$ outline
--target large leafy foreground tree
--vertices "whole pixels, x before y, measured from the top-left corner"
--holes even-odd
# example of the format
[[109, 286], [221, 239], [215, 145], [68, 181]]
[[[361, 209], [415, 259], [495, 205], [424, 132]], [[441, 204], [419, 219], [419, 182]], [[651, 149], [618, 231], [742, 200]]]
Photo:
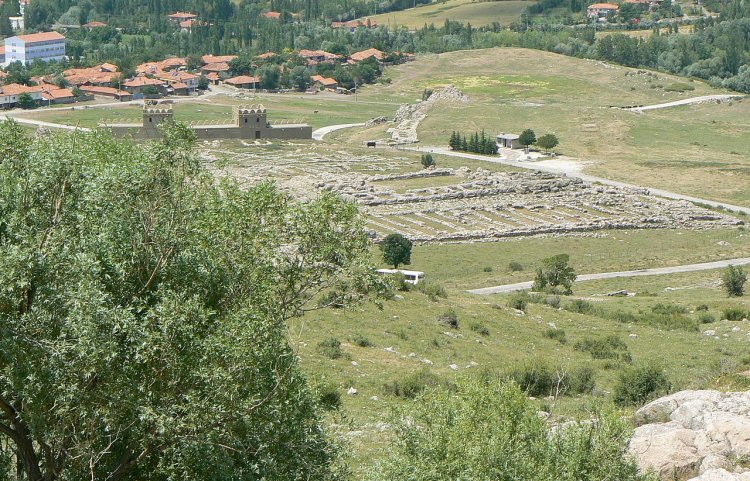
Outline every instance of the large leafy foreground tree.
[[0, 479], [18, 477], [30, 480], [198, 479], [203, 480], [265, 479], [269, 480], [324, 479], [330, 476], [334, 451], [320, 427], [315, 404], [298, 369], [296, 356], [287, 342], [285, 320], [304, 311], [309, 301], [324, 289], [337, 288], [353, 296], [364, 292], [372, 276], [365, 261], [368, 245], [355, 207], [330, 194], [300, 206], [267, 183], [245, 192], [228, 182], [218, 185], [202, 168], [192, 152], [192, 132], [176, 125], [165, 130], [163, 140], [141, 148], [99, 132], [51, 135], [31, 141], [15, 123], [0, 124], [0, 436]]

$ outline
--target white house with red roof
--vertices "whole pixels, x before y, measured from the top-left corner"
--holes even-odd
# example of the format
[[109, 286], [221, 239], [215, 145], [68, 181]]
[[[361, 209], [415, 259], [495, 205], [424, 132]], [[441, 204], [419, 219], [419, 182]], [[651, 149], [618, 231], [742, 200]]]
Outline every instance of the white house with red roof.
[[592, 18], [601, 19], [616, 15], [619, 13], [619, 6], [615, 4], [609, 3], [595, 3], [587, 7], [587, 17]]
[[54, 60], [63, 60], [65, 57], [65, 37], [57, 32], [44, 32], [32, 34], [9, 37], [4, 40], [5, 50], [5, 66], [17, 61], [27, 64], [36, 59], [47, 62]]

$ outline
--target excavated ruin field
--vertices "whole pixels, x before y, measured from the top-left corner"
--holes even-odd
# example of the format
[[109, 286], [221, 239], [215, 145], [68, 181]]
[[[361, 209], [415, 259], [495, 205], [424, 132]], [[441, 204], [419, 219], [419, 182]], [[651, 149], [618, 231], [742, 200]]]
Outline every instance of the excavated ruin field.
[[334, 191], [356, 202], [367, 216], [367, 227], [375, 239], [393, 232], [401, 233], [418, 242], [464, 242], [491, 241], [509, 237], [590, 233], [610, 229], [640, 229], [673, 228], [706, 229], [738, 225], [742, 222], [733, 217], [702, 208], [688, 202], [670, 200], [650, 195], [648, 191], [594, 185], [575, 178], [540, 172], [491, 172], [487, 170], [432, 168], [414, 172], [414, 159], [371, 153], [358, 155], [342, 151], [322, 154], [309, 147], [300, 146], [274, 150], [252, 147], [224, 151], [214, 145], [204, 154], [208, 161], [224, 157], [232, 161], [216, 171], [222, 175], [231, 175], [247, 185], [271, 178], [275, 179], [281, 188], [300, 199], [308, 199], [323, 191]]

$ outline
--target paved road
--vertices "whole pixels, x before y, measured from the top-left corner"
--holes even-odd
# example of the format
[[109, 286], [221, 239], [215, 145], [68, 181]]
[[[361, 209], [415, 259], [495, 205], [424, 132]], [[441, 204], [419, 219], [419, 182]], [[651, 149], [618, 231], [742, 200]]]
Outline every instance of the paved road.
[[710, 95], [706, 96], [701, 96], [670, 102], [663, 103], [644, 106], [625, 109], [626, 110], [640, 113], [644, 111], [667, 108], [684, 105], [702, 103], [715, 100], [724, 101], [744, 97], [741, 95]]
[[320, 128], [313, 131], [312, 135], [313, 139], [318, 141], [322, 140], [327, 134], [338, 130], [355, 127], [365, 126], [365, 123], [354, 123], [350, 124], [345, 124], [333, 125]]
[[[632, 277], [649, 276], [682, 273], [725, 268], [730, 265], [746, 265], [750, 264], [750, 258], [738, 258], [734, 259], [704, 263], [667, 267], [636, 270], [580, 275], [576, 278], [577, 282], [594, 280], [618, 278], [623, 277]], [[466, 291], [473, 294], [485, 295], [511, 292], [530, 289], [534, 282], [524, 282], [519, 283], [483, 288]]]
[[750, 208], [686, 195], [660, 189], [656, 189], [584, 174], [570, 167], [551, 166], [531, 161], [516, 160], [521, 156], [520, 151], [503, 152], [501, 156], [488, 156], [463, 152], [453, 151], [445, 147], [432, 147], [426, 146], [418, 147], [402, 146], [401, 149], [436, 153], [449, 156], [467, 158], [506, 165], [524, 169], [541, 171], [581, 178], [585, 181], [618, 187], [641, 189], [648, 189], [651, 194], [667, 198], [686, 201], [708, 205], [715, 208], [721, 208], [736, 212], [740, 212], [750, 215]]

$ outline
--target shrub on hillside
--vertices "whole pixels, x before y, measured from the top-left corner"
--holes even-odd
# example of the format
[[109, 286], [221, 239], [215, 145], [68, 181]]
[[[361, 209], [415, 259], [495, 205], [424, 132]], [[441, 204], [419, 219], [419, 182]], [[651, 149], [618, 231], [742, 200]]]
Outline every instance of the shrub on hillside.
[[384, 385], [384, 391], [387, 394], [406, 399], [413, 399], [427, 388], [432, 388], [440, 386], [441, 382], [438, 376], [426, 368], [424, 368], [416, 372], [401, 379], [397, 379]]
[[509, 308], [515, 309], [519, 311], [525, 312], [529, 301], [529, 297], [526, 292], [523, 292], [512, 295], [509, 299], [507, 304]]
[[338, 409], [341, 405], [341, 394], [338, 388], [333, 384], [329, 383], [323, 385], [318, 388], [318, 402], [323, 409], [331, 411]]
[[699, 322], [703, 324], [712, 323], [716, 321], [715, 316], [707, 312], [701, 312], [698, 316], [698, 318]]
[[396, 409], [392, 421], [394, 438], [390, 454], [369, 475], [365, 481], [401, 480], [420, 481], [451, 480], [499, 480], [532, 481], [544, 480], [579, 481], [644, 481], [655, 478], [640, 474], [634, 459], [627, 454], [627, 446], [632, 429], [624, 418], [614, 413], [596, 414], [594, 422], [568, 423], [564, 429], [550, 430], [549, 424], [537, 414], [538, 406], [514, 385], [493, 380], [470, 379], [460, 383], [455, 390], [438, 389], [427, 392], [418, 398], [418, 402], [404, 404]]
[[577, 313], [584, 314], [588, 314], [593, 311], [594, 307], [590, 302], [580, 299], [576, 299], [566, 304], [563, 308], [566, 310]]
[[343, 353], [341, 347], [341, 343], [338, 339], [334, 338], [329, 338], [318, 342], [317, 349], [319, 353], [330, 359], [338, 359], [342, 357]]
[[453, 329], [459, 329], [459, 322], [458, 317], [455, 311], [451, 308], [444, 312], [438, 319], [439, 322]]
[[622, 406], [628, 406], [641, 405], [651, 399], [669, 392], [672, 386], [663, 368], [650, 364], [642, 366], [636, 366], [622, 372], [620, 375], [614, 391], [614, 400], [617, 405]]
[[416, 286], [416, 290], [428, 296], [431, 301], [436, 302], [440, 298], [447, 298], [448, 296], [446, 291], [444, 287], [438, 284], [429, 282], [421, 282]]
[[723, 286], [729, 297], [739, 297], [744, 295], [744, 285], [747, 279], [747, 276], [743, 268], [739, 266], [728, 266], [723, 274], [722, 281]]
[[723, 318], [732, 321], [740, 321], [743, 319], [748, 317], [748, 312], [741, 308], [734, 307], [730, 307], [723, 310]]
[[509, 267], [510, 271], [514, 272], [523, 271], [523, 265], [520, 263], [516, 261], [512, 261], [509, 263]]
[[574, 346], [574, 350], [583, 352], [587, 352], [591, 355], [593, 359], [612, 359], [628, 363], [632, 361], [632, 357], [628, 351], [627, 345], [621, 339], [614, 335], [610, 335], [603, 338], [599, 338], [595, 339], [589, 338], [576, 342]]
[[358, 333], [353, 336], [352, 342], [356, 345], [360, 347], [370, 347], [373, 345], [370, 341], [369, 339]]
[[559, 366], [553, 367], [545, 361], [537, 359], [518, 366], [505, 373], [502, 379], [514, 381], [525, 393], [531, 396], [558, 396], [589, 393], [593, 389], [595, 372], [592, 368], [586, 367], [577, 368], [572, 370], [567, 370]]
[[567, 341], [565, 330], [553, 328], [548, 328], [543, 335], [547, 338], [555, 340], [564, 345]]
[[482, 336], [489, 336], [490, 333], [488, 328], [483, 324], [478, 322], [475, 322], [470, 325], [471, 330]]

